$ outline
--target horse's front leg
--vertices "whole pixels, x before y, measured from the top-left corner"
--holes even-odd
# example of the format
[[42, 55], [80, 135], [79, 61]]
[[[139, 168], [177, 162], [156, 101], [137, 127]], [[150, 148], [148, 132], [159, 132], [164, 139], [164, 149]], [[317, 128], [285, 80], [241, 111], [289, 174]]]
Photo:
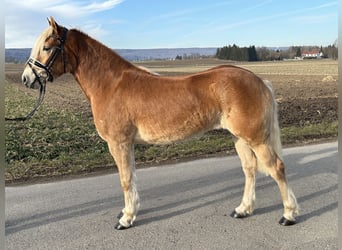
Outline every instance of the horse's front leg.
[[108, 143], [110, 151], [117, 165], [119, 173], [121, 185], [124, 194], [124, 198], [125, 206], [121, 212], [118, 217], [119, 221], [115, 227], [116, 229], [120, 230], [128, 228], [132, 226], [137, 214], [139, 206], [139, 198], [136, 186], [135, 166], [134, 157], [133, 145], [130, 143]]

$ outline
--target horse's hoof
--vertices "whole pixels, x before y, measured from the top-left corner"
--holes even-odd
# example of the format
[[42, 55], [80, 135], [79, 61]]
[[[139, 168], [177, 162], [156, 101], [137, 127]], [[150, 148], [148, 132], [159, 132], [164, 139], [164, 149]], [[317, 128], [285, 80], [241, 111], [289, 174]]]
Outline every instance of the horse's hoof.
[[292, 221], [287, 219], [284, 217], [282, 217], [279, 222], [280, 225], [285, 226], [290, 226], [296, 224], [296, 221]]
[[118, 230], [124, 230], [129, 228], [132, 226], [127, 227], [122, 225], [118, 222], [115, 226], [115, 229]]
[[117, 215], [117, 219], [119, 219], [120, 220], [123, 216], [124, 215], [122, 211]]
[[244, 218], [248, 216], [248, 214], [240, 214], [235, 211], [234, 210], [231, 214], [231, 217], [234, 218]]

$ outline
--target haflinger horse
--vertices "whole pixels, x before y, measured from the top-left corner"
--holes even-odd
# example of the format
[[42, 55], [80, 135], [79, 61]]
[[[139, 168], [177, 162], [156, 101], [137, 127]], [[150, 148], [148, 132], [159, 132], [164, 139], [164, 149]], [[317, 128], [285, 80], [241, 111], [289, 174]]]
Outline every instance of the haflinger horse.
[[108, 143], [109, 149], [116, 163], [124, 196], [124, 207], [118, 216], [119, 220], [115, 229], [125, 229], [131, 227], [137, 216], [139, 205], [139, 198], [137, 190], [133, 147], [134, 143], [165, 144], [180, 141], [216, 128], [228, 129], [234, 138], [236, 150], [241, 160], [245, 181], [244, 191], [241, 203], [231, 215], [235, 218], [241, 218], [251, 215], [254, 209], [256, 171], [260, 170], [274, 179], [279, 187], [284, 208], [284, 212], [279, 222], [282, 225], [293, 225], [296, 221], [295, 217], [298, 213], [297, 201], [287, 182], [282, 155], [276, 104], [271, 85], [246, 69], [228, 65], [220, 66], [201, 72], [185, 76], [167, 77], [158, 75], [136, 66], [122, 58], [112, 50], [79, 30], [66, 28], [57, 24], [52, 17], [48, 19], [49, 27], [38, 37], [22, 76], [22, 80], [25, 85], [32, 88], [42, 81], [51, 81], [67, 72], [72, 74], [90, 102], [94, 120], [98, 134]]

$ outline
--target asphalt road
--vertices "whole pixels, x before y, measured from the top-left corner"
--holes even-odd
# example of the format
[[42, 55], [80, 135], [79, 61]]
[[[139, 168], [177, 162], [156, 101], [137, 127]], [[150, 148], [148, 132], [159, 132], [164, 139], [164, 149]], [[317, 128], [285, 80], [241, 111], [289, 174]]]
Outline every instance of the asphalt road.
[[6, 249], [226, 249], [337, 249], [337, 201], [338, 197], [337, 156], [337, 142], [323, 144], [285, 149], [284, 153], [289, 182], [296, 195], [301, 208], [298, 224], [290, 227], [279, 226], [278, 221], [282, 214], [282, 206], [279, 192], [274, 180], [261, 174], [257, 175], [256, 199], [256, 208], [253, 216], [243, 219], [235, 219], [228, 216], [239, 203], [242, 195], [244, 179], [239, 160], [237, 156], [199, 160], [160, 167], [137, 170], [138, 183], [141, 199], [141, 209], [134, 227], [128, 230], [115, 231], [116, 216], [123, 206], [123, 199], [117, 174], [31, 185], [6, 188]]

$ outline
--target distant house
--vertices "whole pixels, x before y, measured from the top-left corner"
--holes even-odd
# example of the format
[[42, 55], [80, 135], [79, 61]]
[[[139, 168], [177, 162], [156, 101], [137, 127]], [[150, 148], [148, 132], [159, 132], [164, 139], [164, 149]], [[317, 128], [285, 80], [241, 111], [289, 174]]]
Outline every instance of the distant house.
[[302, 58], [305, 59], [318, 59], [323, 57], [323, 53], [319, 51], [304, 51], [302, 54]]

